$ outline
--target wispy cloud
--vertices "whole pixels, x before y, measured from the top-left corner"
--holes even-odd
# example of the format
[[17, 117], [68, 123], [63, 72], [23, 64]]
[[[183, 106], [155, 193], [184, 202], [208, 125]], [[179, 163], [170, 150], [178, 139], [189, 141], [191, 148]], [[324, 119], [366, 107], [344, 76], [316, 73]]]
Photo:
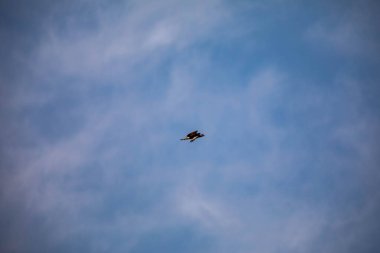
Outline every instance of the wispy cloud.
[[[306, 34], [310, 41], [316, 45], [320, 44], [327, 48], [330, 48], [332, 52], [336, 52], [350, 56], [371, 57], [379, 51], [376, 34], [377, 29], [372, 21], [375, 14], [372, 12], [376, 9], [377, 5], [374, 1], [365, 1], [358, 3], [348, 3], [350, 7], [338, 12], [333, 12], [317, 21], [307, 32]], [[336, 8], [341, 8], [340, 4], [336, 4]]]
[[[318, 78], [298, 75], [299, 69], [280, 65], [282, 55], [263, 60], [259, 55], [273, 55], [269, 52], [249, 52], [272, 25], [257, 22], [261, 17], [238, 16], [257, 9], [270, 15], [278, 2], [267, 5], [260, 1], [234, 6], [222, 1], [194, 1], [183, 3], [172, 1], [130, 1], [106, 5], [100, 1], [93, 3], [82, 1], [76, 4], [67, 2], [43, 7], [44, 18], [28, 17], [40, 25], [28, 53], [23, 53], [19, 46], [11, 47], [6, 59], [20, 68], [0, 78], [7, 96], [2, 100], [1, 153], [2, 159], [0, 204], [1, 236], [0, 249], [6, 252], [77, 251], [100, 252], [151, 252], [154, 246], [156, 251], [193, 252], [350, 252], [357, 248], [369, 252], [378, 248], [374, 235], [378, 230], [376, 215], [378, 208], [378, 145], [375, 141], [379, 131], [377, 111], [368, 100], [368, 89], [373, 91], [377, 74], [368, 69], [367, 78], [342, 68], [324, 83]], [[336, 52], [363, 55], [376, 51], [375, 36], [359, 37], [357, 32], [372, 21], [364, 19], [357, 23], [353, 13], [345, 19], [319, 19], [311, 29], [303, 32], [313, 40], [322, 40]], [[206, 133], [206, 137], [191, 144], [177, 141], [187, 132], [196, 129]], [[322, 74], [328, 71], [323, 64], [315, 62]], [[30, 35], [18, 33], [13, 39], [18, 41]], [[302, 64], [309, 64], [309, 58], [300, 58]]]

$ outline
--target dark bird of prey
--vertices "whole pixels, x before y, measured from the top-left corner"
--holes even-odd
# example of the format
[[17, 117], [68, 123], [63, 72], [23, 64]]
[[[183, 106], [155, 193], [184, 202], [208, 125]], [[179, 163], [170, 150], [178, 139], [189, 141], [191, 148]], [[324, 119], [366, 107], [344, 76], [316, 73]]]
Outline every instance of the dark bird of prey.
[[204, 136], [205, 135], [200, 133], [197, 131], [198, 130], [194, 131], [188, 134], [187, 135], [186, 137], [181, 139], [182, 140], [190, 140], [190, 142], [192, 142], [194, 141], [198, 138], [200, 138]]

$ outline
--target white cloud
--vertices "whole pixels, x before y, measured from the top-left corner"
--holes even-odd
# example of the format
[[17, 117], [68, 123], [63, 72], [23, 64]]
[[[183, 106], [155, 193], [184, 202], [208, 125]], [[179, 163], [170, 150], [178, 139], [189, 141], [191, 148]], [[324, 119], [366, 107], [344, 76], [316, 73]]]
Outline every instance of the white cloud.
[[[99, 9], [96, 16], [98, 27], [89, 31], [86, 27], [81, 27], [76, 23], [70, 24], [68, 31], [63, 34], [53, 26], [48, 35], [44, 37], [36, 56], [36, 70], [41, 75], [45, 75], [48, 69], [49, 74], [60, 73], [66, 75], [83, 76], [91, 80], [106, 72], [123, 73], [129, 66], [149, 60], [167, 51], [174, 52], [188, 47], [207, 36], [211, 32], [222, 27], [222, 23], [228, 23], [228, 13], [219, 1], [196, 1], [189, 3], [180, 3], [173, 1], [156, 2], [152, 1], [140, 1], [120, 7], [125, 11], [125, 15], [120, 15], [115, 18], [112, 14], [115, 10]], [[45, 72], [41, 72], [41, 66], [45, 66]], [[69, 31], [76, 31], [75, 34]]]
[[[57, 31], [55, 26], [40, 44], [31, 61], [36, 74], [29, 83], [24, 80], [21, 86], [31, 86], [27, 96], [21, 88], [14, 93], [12, 109], [20, 113], [26, 108], [50, 108], [62, 94], [62, 86], [70, 86], [81, 103], [75, 107], [84, 124], [58, 140], [51, 140], [42, 132], [37, 132], [32, 119], [20, 128], [31, 139], [34, 146], [18, 145], [15, 149], [7, 147], [7, 153], [17, 152], [14, 159], [16, 169], [5, 183], [2, 201], [22, 203], [30, 216], [52, 217], [45, 222], [52, 228], [52, 240], [58, 244], [82, 234], [92, 238], [93, 247], [111, 251], [113, 242], [102, 235], [115, 233], [124, 235], [122, 249], [130, 250], [151, 232], [177, 225], [195, 225], [197, 232], [215, 237], [219, 252], [276, 252], [281, 251], [306, 252], [320, 241], [321, 234], [332, 220], [326, 213], [330, 208], [324, 203], [311, 203], [304, 199], [318, 190], [314, 184], [321, 182], [309, 179], [309, 164], [324, 159], [321, 174], [335, 165], [336, 151], [312, 137], [319, 134], [324, 141], [339, 141], [346, 147], [352, 147], [359, 156], [358, 161], [373, 166], [373, 145], [367, 132], [377, 132], [365, 114], [354, 122], [345, 120], [361, 106], [361, 98], [353, 95], [360, 83], [352, 82], [353, 89], [347, 95], [334, 85], [327, 97], [324, 90], [298, 83], [291, 75], [273, 67], [262, 68], [254, 72], [249, 82], [223, 88], [214, 84], [211, 90], [206, 76], [212, 63], [206, 56], [190, 50], [187, 58], [174, 61], [163, 81], [152, 78], [163, 90], [146, 96], [145, 87], [136, 81], [139, 77], [148, 82], [152, 70], [160, 67], [166, 56], [188, 49], [222, 31], [231, 15], [221, 1], [197, 1], [183, 4], [173, 1], [137, 2], [124, 6], [126, 14], [118, 17], [112, 9], [99, 10], [96, 19], [100, 25], [90, 31], [76, 23], [69, 24], [69, 30], [77, 28], [75, 33]], [[356, 27], [350, 24], [346, 27], [338, 22], [336, 29], [342, 35], [335, 38], [335, 28], [312, 28], [311, 34], [338, 47], [354, 37], [354, 48], [363, 43], [354, 36]], [[206, 129], [206, 141], [200, 145], [174, 146], [175, 125], [192, 127], [191, 123]], [[104, 102], [91, 97], [91, 88], [98, 85], [119, 89]], [[108, 199], [116, 198], [115, 211], [108, 211], [108, 218], [98, 217], [96, 211], [107, 209]], [[277, 121], [273, 118], [277, 110], [288, 116], [288, 120]], [[290, 187], [296, 177], [302, 177], [298, 183], [296, 191]], [[350, 103], [346, 113], [335, 122], [337, 115]], [[137, 74], [134, 67], [139, 63], [147, 64]], [[128, 194], [135, 196], [137, 204], [128, 202]], [[56, 84], [57, 77], [65, 79]], [[364, 213], [359, 220], [367, 220]], [[342, 107], [332, 107], [340, 102]], [[294, 115], [304, 117], [300, 121]], [[348, 45], [345, 50], [353, 49]]]
[[208, 196], [202, 191], [197, 183], [192, 181], [186, 181], [176, 190], [175, 197], [175, 207], [180, 216], [187, 220], [188, 219], [197, 223], [201, 227], [212, 233], [219, 233], [223, 231], [234, 230], [238, 225], [238, 219], [232, 215], [225, 204], [215, 198]]

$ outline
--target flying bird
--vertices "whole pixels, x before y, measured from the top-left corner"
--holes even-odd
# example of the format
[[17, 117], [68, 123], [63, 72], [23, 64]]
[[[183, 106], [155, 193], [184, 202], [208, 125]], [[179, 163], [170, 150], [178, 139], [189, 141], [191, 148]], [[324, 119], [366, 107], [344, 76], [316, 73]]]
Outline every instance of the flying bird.
[[200, 133], [197, 131], [198, 130], [194, 131], [188, 134], [187, 135], [186, 137], [181, 139], [182, 140], [190, 140], [190, 142], [192, 142], [194, 141], [198, 138], [200, 138], [204, 136], [205, 135]]

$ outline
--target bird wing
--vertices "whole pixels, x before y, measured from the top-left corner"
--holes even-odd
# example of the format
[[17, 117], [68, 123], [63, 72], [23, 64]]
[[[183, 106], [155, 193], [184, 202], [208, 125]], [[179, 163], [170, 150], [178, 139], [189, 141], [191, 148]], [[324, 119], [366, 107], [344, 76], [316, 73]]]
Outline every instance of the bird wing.
[[197, 136], [198, 132], [197, 130], [192, 132], [188, 134], [187, 133], [187, 137], [192, 138], [196, 136]]

